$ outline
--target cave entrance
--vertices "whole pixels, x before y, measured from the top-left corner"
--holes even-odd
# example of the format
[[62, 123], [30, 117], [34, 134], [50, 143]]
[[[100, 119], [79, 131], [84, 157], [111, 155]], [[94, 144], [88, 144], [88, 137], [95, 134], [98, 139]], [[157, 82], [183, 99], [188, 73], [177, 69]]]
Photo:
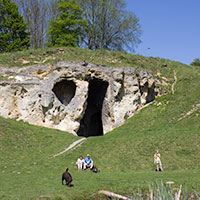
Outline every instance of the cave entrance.
[[76, 89], [76, 86], [74, 82], [70, 80], [63, 80], [59, 82], [54, 85], [53, 91], [58, 99], [59, 99], [60, 102], [66, 106], [70, 103], [71, 99], [74, 97]]
[[108, 82], [98, 79], [95, 78], [89, 81], [89, 88], [87, 102], [87, 107], [85, 111], [85, 113], [80, 123], [80, 127], [77, 133], [78, 136], [90, 137], [91, 136], [98, 136], [103, 135], [102, 113], [103, 102], [107, 91], [108, 83]]

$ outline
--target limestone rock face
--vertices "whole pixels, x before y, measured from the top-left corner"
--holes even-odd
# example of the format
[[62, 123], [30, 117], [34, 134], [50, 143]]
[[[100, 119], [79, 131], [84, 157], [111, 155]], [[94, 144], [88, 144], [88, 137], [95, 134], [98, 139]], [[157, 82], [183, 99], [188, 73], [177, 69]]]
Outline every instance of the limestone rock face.
[[126, 67], [122, 68], [116, 68], [106, 67], [89, 64], [85, 67], [77, 63], [71, 63], [61, 62], [52, 67], [42, 65], [19, 68], [1, 68], [0, 74], [6, 77], [10, 81], [0, 81], [0, 116], [7, 118], [14, 118], [18, 120], [22, 120], [35, 125], [39, 125], [47, 127], [54, 128], [69, 132], [79, 136], [93, 136], [102, 135], [122, 125], [126, 119], [132, 116], [142, 106], [154, 100], [155, 98], [154, 86], [155, 82], [151, 74], [144, 70], [140, 71], [138, 76], [135, 69]]

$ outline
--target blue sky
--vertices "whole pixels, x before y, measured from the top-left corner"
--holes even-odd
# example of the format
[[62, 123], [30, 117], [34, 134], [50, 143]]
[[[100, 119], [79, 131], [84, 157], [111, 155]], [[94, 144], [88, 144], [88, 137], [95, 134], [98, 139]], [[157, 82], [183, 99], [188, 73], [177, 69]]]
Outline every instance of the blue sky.
[[139, 19], [141, 27], [143, 32], [141, 38], [142, 42], [136, 49], [135, 53], [140, 55], [164, 58], [172, 60], [181, 62], [186, 64], [190, 64], [195, 58], [200, 58], [200, 0], [124, 0], [127, 4], [127, 10], [134, 12]]

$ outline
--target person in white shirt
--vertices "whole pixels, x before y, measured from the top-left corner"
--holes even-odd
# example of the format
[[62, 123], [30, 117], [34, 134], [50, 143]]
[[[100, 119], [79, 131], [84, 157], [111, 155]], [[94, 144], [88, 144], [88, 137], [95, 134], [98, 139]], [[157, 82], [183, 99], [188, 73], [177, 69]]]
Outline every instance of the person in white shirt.
[[84, 160], [82, 155], [81, 154], [76, 163], [76, 164], [78, 168], [78, 170], [82, 171], [81, 170], [83, 169], [84, 165]]

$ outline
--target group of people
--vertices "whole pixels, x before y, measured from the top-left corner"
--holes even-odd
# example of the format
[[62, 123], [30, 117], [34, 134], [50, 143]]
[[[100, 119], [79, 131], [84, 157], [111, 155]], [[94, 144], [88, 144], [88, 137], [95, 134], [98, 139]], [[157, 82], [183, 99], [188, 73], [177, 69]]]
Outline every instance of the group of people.
[[84, 170], [82, 169], [86, 170], [88, 168], [92, 169], [93, 167], [93, 161], [90, 156], [88, 153], [87, 156], [84, 160], [82, 155], [81, 154], [76, 163], [76, 164], [78, 168], [78, 170]]
[[[82, 169], [86, 170], [88, 168], [92, 169], [93, 167], [93, 161], [90, 156], [88, 153], [87, 156], [84, 160], [82, 155], [81, 154], [76, 163], [76, 164], [78, 168], [78, 170], [84, 170]], [[163, 171], [161, 160], [161, 156], [158, 149], [155, 151], [154, 158], [154, 164], [156, 165], [156, 169], [157, 173], [159, 171]]]

